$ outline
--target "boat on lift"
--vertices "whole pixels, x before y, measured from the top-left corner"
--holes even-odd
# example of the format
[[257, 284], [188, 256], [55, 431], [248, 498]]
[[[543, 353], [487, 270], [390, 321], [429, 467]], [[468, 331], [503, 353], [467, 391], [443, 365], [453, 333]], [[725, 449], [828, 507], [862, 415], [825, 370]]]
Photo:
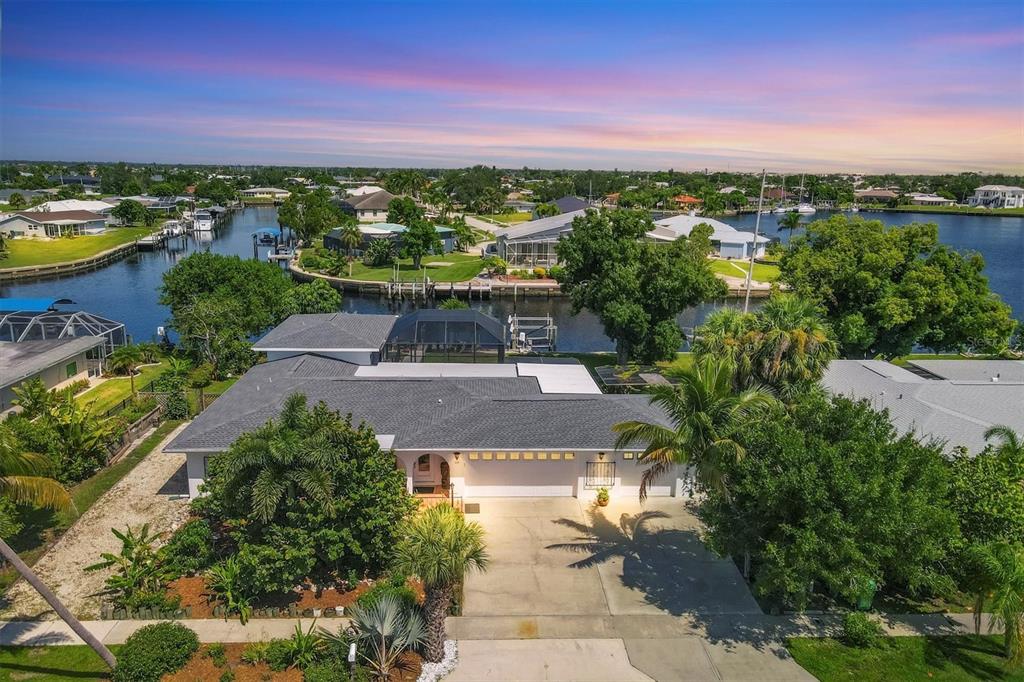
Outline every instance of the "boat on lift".
[[195, 212], [193, 220], [193, 230], [202, 232], [207, 231], [212, 231], [214, 226], [214, 221], [213, 216], [209, 211], [203, 210], [199, 210]]

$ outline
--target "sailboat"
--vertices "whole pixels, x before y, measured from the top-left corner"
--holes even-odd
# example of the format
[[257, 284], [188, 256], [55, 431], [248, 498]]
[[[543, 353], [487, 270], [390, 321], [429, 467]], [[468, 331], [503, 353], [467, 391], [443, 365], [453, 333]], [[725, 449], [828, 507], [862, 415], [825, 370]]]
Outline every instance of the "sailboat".
[[[803, 197], [804, 175], [801, 175], [801, 180], [798, 198], [798, 204], [795, 206], [780, 206], [774, 210], [774, 214], [784, 214], [794, 212], [804, 215], [810, 215], [817, 212], [813, 205], [802, 201]], [[784, 196], [784, 188], [783, 193]]]

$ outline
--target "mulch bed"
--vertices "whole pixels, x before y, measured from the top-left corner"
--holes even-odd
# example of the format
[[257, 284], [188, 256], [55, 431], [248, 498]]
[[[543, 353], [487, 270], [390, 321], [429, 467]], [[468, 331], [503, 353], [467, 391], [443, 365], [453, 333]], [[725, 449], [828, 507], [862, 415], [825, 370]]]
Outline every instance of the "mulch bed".
[[[299, 610], [347, 607], [354, 605], [360, 595], [370, 589], [372, 583], [363, 580], [355, 589], [342, 592], [334, 588], [315, 590], [307, 587], [288, 594], [263, 599], [253, 604], [254, 608], [272, 608], [287, 609], [293, 606]], [[168, 596], [179, 596], [181, 608], [192, 608], [192, 618], [215, 618], [213, 610], [220, 602], [208, 591], [204, 578], [200, 576], [180, 578], [168, 584], [167, 592]], [[419, 595], [422, 591], [418, 585], [413, 585]]]
[[217, 667], [211, 658], [205, 656], [206, 646], [202, 646], [184, 667], [175, 673], [166, 675], [162, 678], [162, 682], [194, 682], [198, 680], [216, 682], [226, 670], [231, 670], [235, 675], [235, 682], [303, 682], [303, 673], [296, 669], [274, 672], [264, 663], [253, 665], [241, 662], [241, 655], [246, 645], [242, 643], [224, 644], [227, 663], [224, 667]]

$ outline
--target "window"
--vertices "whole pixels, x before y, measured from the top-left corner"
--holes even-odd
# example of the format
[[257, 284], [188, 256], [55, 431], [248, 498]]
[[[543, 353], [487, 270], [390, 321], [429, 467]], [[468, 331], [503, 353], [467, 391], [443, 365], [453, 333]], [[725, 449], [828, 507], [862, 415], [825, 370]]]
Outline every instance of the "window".
[[417, 463], [417, 468], [419, 472], [430, 472], [430, 454], [426, 454], [419, 457]]
[[596, 488], [613, 486], [615, 482], [615, 462], [587, 462], [585, 485], [586, 488]]
[[78, 374], [77, 366], [77, 362], [70, 362], [66, 367], [66, 377], [70, 378]]

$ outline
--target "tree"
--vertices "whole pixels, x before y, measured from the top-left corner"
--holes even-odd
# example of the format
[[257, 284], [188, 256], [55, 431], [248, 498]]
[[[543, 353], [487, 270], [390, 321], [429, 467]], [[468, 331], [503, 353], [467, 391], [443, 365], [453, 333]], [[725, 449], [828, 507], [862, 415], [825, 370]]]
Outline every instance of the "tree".
[[986, 438], [997, 441], [975, 456], [962, 451], [952, 459], [950, 493], [951, 503], [958, 517], [963, 535], [973, 542], [982, 543], [1002, 540], [1013, 541], [1024, 536], [1024, 444], [1018, 435], [1005, 426], [997, 426], [986, 430]]
[[317, 278], [308, 283], [297, 286], [289, 290], [285, 295], [284, 315], [323, 313], [329, 313], [336, 312], [340, 309], [342, 301], [342, 294], [323, 279]]
[[549, 217], [552, 216], [559, 215], [560, 212], [557, 206], [553, 203], [541, 203], [536, 205], [534, 211], [537, 218]]
[[1013, 328], [1009, 307], [991, 292], [982, 271], [985, 263], [979, 255], [964, 256], [939, 243], [936, 225], [915, 223], [891, 229], [879, 221], [835, 216], [809, 224], [805, 235], [795, 237], [781, 259], [781, 279], [803, 297], [822, 304], [844, 355], [866, 357], [878, 355], [893, 357], [909, 353], [915, 344], [923, 344], [936, 350], [992, 349], [1004, 345]]
[[351, 222], [353, 218], [344, 214], [338, 206], [331, 202], [331, 193], [325, 188], [319, 189], [303, 194], [293, 192], [282, 204], [278, 212], [278, 221], [281, 226], [290, 228], [302, 242], [309, 243], [327, 232], [334, 226]]
[[985, 545], [973, 545], [967, 552], [968, 573], [973, 575], [977, 595], [974, 608], [976, 629], [980, 629], [980, 615], [987, 602], [992, 611], [993, 619], [990, 627], [1001, 625], [1004, 629], [1004, 655], [1012, 666], [1024, 664], [1024, 546], [1007, 542], [997, 542]]
[[73, 184], [63, 185], [58, 189], [56, 196], [57, 200], [63, 200], [79, 198], [84, 195], [84, 190], [81, 185]]
[[405, 226], [410, 228], [413, 223], [424, 218], [423, 210], [419, 207], [413, 199], [408, 197], [396, 197], [389, 202], [388, 207], [388, 222]]
[[789, 294], [775, 294], [754, 314], [743, 314], [734, 309], [727, 308], [713, 313], [695, 333], [694, 350], [697, 356], [712, 355], [729, 357], [736, 365], [736, 386], [741, 387], [760, 384], [772, 387], [779, 395], [791, 396], [803, 388], [820, 380], [829, 363], [838, 356], [838, 346], [818, 307], [805, 299]]
[[41, 378], [35, 377], [12, 389], [16, 397], [13, 404], [21, 408], [21, 414], [28, 419], [34, 419], [48, 412], [54, 403], [54, 393], [47, 389]]
[[404, 169], [391, 172], [385, 178], [383, 184], [385, 189], [394, 194], [399, 195], [405, 195], [418, 196], [428, 183], [426, 176], [420, 171], [412, 169]]
[[[45, 475], [49, 468], [49, 461], [43, 456], [23, 451], [14, 433], [4, 424], [0, 422], [0, 497], [19, 504], [26, 504], [61, 511], [74, 510], [74, 504], [70, 496], [59, 483]], [[116, 665], [116, 660], [111, 652], [87, 629], [77, 620], [57, 597], [21, 559], [18, 554], [0, 537], [0, 554], [43, 598], [60, 618], [113, 669]]]
[[173, 197], [178, 194], [177, 190], [170, 183], [164, 182], [159, 182], [149, 186], [148, 191], [151, 196], [160, 197]]
[[639, 461], [648, 465], [641, 478], [640, 499], [644, 500], [654, 482], [676, 465], [689, 464], [695, 467], [698, 486], [728, 496], [728, 473], [730, 466], [744, 456], [746, 450], [731, 436], [740, 425], [775, 403], [773, 397], [764, 389], [757, 387], [734, 392], [732, 380], [734, 367], [730, 361], [706, 356], [679, 375], [677, 386], [657, 386], [652, 393], [651, 404], [663, 409], [671, 425], [639, 421], [629, 421], [616, 424], [612, 429], [617, 433], [616, 448], [626, 448], [640, 442], [646, 447]]
[[478, 523], [467, 522], [464, 515], [447, 504], [439, 504], [416, 515], [405, 524], [395, 551], [394, 566], [399, 573], [416, 576], [422, 581], [426, 596], [424, 608], [426, 624], [425, 660], [436, 663], [442, 660], [444, 653], [443, 645], [446, 638], [445, 619], [449, 614], [455, 590], [472, 570], [485, 571], [489, 561], [485, 546], [483, 529]]
[[140, 202], [129, 199], [124, 199], [116, 206], [111, 211], [111, 215], [119, 221], [123, 225], [133, 225], [146, 223], [148, 211]]
[[222, 179], [215, 178], [207, 181], [201, 181], [196, 184], [195, 196], [208, 199], [217, 204], [226, 204], [231, 202], [235, 198], [236, 194], [235, 189]]
[[800, 225], [801, 215], [796, 211], [789, 211], [778, 218], [777, 222], [780, 229], [796, 230]]
[[111, 371], [117, 374], [126, 374], [130, 377], [131, 394], [134, 396], [136, 392], [134, 380], [136, 367], [143, 363], [143, 353], [137, 346], [131, 345], [125, 345], [117, 348], [107, 357], [106, 362], [107, 368]]
[[393, 264], [397, 256], [396, 251], [395, 242], [389, 238], [384, 239], [372, 239], [363, 253], [362, 259], [364, 264], [369, 267], [380, 267]]
[[225, 452], [210, 460], [210, 474], [203, 488], [205, 494], [194, 502], [194, 508], [215, 526], [228, 528], [247, 594], [286, 593], [305, 579], [321, 585], [382, 570], [388, 561], [401, 523], [413, 510], [416, 503], [406, 491], [405, 475], [396, 465], [393, 453], [381, 449], [373, 430], [364, 424], [353, 425], [350, 417], [341, 417], [320, 402], [309, 410], [302, 394], [289, 395], [278, 418], [238, 438]]
[[24, 196], [21, 194], [16, 192], [11, 194], [8, 200], [8, 204], [9, 208], [14, 209], [20, 209], [25, 207], [27, 203]]
[[414, 269], [420, 269], [423, 256], [442, 250], [442, 244], [434, 224], [424, 219], [416, 219], [410, 224], [402, 235], [402, 249], [412, 259]]
[[340, 236], [341, 243], [345, 246], [347, 251], [348, 274], [351, 278], [352, 270], [352, 264], [354, 260], [353, 251], [356, 248], [362, 243], [363, 237], [359, 229], [356, 225], [348, 225], [343, 227]]
[[948, 500], [949, 469], [940, 444], [920, 443], [911, 434], [898, 435], [886, 414], [874, 411], [868, 402], [828, 396], [821, 391], [808, 391], [786, 409], [775, 410], [769, 418], [745, 421], [732, 436], [745, 447], [747, 456], [730, 466], [728, 497], [711, 488], [698, 513], [707, 528], [706, 542], [719, 554], [737, 557], [750, 552], [753, 588], [762, 598], [784, 608], [805, 608], [816, 593], [854, 603], [875, 585], [926, 594], [947, 593], [953, 586], [944, 565], [959, 540], [958, 522]]
[[682, 343], [683, 336], [675, 317], [687, 307], [726, 294], [726, 286], [711, 273], [707, 257], [711, 250], [709, 238], [711, 231], [707, 226], [695, 228], [690, 237], [659, 245], [646, 240], [644, 235], [654, 227], [647, 212], [621, 209], [601, 213], [590, 211], [574, 220], [572, 233], [559, 239], [556, 249], [562, 270], [558, 280], [562, 289], [570, 298], [574, 315], [586, 307], [600, 318], [605, 334], [615, 341], [619, 364], [632, 359], [647, 362], [672, 357]]
[[469, 247], [477, 244], [477, 237], [475, 232], [466, 222], [464, 217], [460, 216], [450, 221], [450, 226], [454, 231], [457, 247], [461, 251], [467, 251]]

